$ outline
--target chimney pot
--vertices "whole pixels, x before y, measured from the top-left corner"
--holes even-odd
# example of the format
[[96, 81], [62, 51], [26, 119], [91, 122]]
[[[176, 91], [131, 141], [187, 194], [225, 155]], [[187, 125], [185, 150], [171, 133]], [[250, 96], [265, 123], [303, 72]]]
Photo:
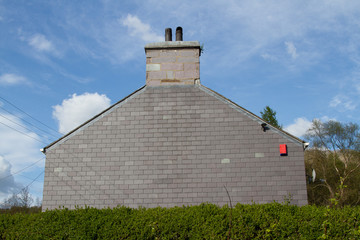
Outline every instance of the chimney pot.
[[165, 41], [172, 41], [172, 29], [170, 28], [166, 28], [165, 31]]
[[178, 26], [176, 29], [176, 41], [183, 41], [183, 32], [182, 27]]

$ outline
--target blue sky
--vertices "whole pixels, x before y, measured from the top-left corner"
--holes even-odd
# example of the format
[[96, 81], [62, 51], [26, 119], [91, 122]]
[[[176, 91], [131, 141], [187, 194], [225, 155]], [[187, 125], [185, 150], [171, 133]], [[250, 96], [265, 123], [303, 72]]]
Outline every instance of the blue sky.
[[42, 198], [43, 175], [45, 159], [40, 149], [110, 105], [123, 98], [145, 84], [145, 60], [144, 47], [146, 43], [163, 41], [165, 28], [183, 26], [185, 42], [196, 40], [205, 46], [200, 60], [200, 76], [202, 84], [214, 90], [257, 115], [267, 104], [277, 111], [277, 118], [284, 128], [298, 137], [302, 136], [315, 117], [324, 121], [334, 119], [344, 122], [360, 122], [360, 1], [302, 1], [255, 0], [243, 1], [114, 1], [42, 1], [0, 0], [0, 190], [0, 200], [30, 184], [30, 192], [35, 197]]

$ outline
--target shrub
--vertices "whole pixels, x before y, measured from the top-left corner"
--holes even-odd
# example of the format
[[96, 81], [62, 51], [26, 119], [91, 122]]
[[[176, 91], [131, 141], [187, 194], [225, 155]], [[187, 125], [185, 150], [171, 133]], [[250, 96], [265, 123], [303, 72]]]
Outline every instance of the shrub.
[[79, 208], [74, 210], [62, 209], [30, 214], [19, 213], [13, 214], [0, 214], [0, 238], [5, 239], [228, 239], [287, 239], [360, 239], [360, 207], [329, 208], [325, 207], [307, 206], [301, 207], [276, 203], [270, 204], [257, 204], [247, 205], [237, 204], [232, 210], [232, 221], [231, 232], [229, 233], [230, 208], [226, 206], [221, 207], [211, 204], [203, 204], [196, 206], [188, 206], [168, 208], [143, 208], [133, 209], [121, 206], [113, 209]]

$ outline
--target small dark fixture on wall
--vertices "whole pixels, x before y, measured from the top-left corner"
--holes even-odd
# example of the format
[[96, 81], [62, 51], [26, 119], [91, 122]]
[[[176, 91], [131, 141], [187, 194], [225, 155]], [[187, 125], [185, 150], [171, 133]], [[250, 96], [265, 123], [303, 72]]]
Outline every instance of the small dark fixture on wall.
[[266, 132], [267, 128], [266, 126], [268, 125], [266, 123], [262, 123], [261, 126], [264, 132]]

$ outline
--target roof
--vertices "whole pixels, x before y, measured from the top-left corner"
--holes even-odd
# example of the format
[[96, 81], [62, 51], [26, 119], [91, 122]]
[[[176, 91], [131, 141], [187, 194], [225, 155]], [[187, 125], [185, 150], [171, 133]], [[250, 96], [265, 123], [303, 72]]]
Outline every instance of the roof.
[[[109, 114], [117, 108], [120, 107], [128, 101], [145, 91], [148, 88], [155, 88], [155, 86], [149, 86], [145, 85], [119, 101], [103, 111], [82, 124], [78, 127], [74, 129], [57, 140], [44, 147], [43, 153], [46, 153], [46, 150], [56, 146], [56, 145], [60, 144], [65, 141], [69, 138], [76, 134], [83, 129], [91, 125], [98, 120]], [[212, 96], [225, 103], [234, 109], [246, 115], [256, 121], [261, 125], [263, 123], [267, 123], [266, 127], [270, 128], [274, 131], [288, 139], [296, 143], [301, 144], [305, 143], [304, 141], [289, 133], [270, 124], [258, 116], [242, 107], [218, 93], [200, 84], [196, 85], [191, 86], [193, 87], [197, 87], [201, 90]], [[156, 87], [160, 88], [165, 86], [156, 86]], [[174, 86], [166, 86], [169, 87], [176, 87]]]

